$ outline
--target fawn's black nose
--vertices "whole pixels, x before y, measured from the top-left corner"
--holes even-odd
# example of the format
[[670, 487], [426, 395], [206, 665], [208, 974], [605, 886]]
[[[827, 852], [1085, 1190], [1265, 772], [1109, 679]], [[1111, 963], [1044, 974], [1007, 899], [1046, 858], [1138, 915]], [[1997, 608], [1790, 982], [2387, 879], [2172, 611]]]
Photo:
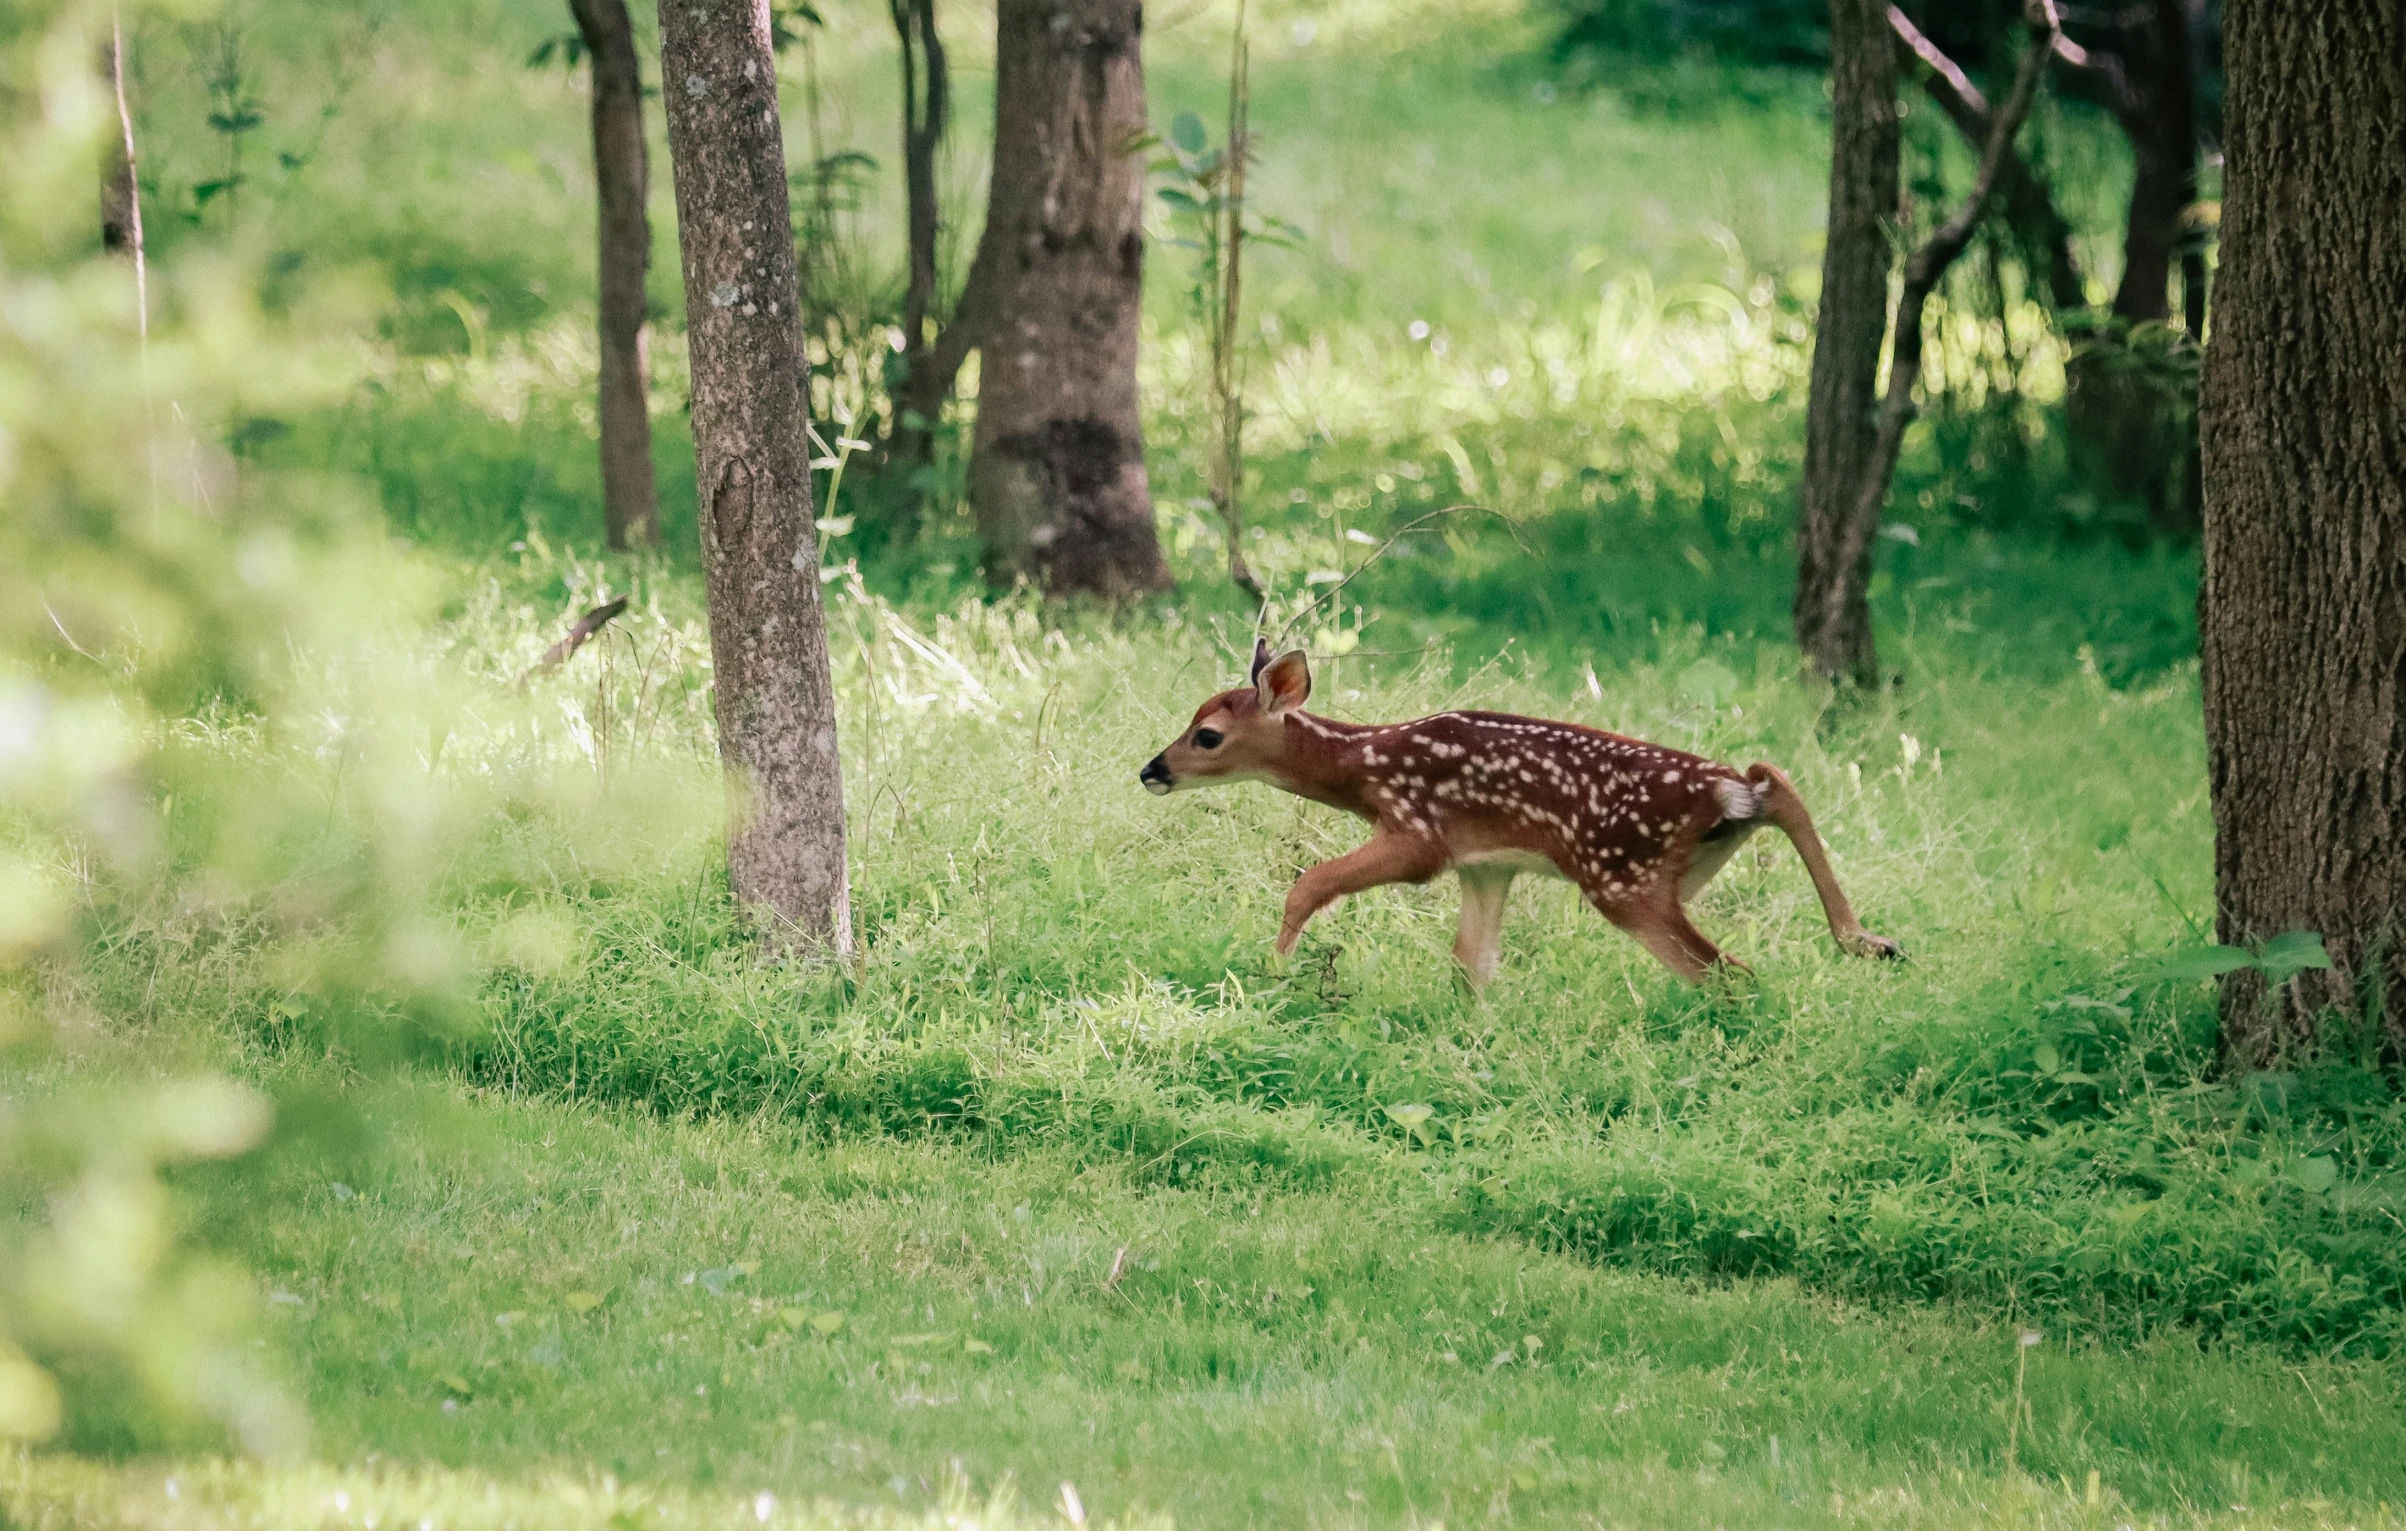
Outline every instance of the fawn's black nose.
[[1172, 788], [1173, 778], [1163, 756], [1157, 755], [1141, 769], [1139, 776], [1140, 781], [1148, 792], [1157, 795], [1167, 794]]

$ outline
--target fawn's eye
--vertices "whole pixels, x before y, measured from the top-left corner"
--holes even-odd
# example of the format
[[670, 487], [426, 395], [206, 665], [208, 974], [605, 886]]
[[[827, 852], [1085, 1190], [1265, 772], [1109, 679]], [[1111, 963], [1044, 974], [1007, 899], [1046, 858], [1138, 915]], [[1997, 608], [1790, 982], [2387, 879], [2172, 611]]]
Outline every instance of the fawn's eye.
[[1194, 745], [1198, 748], [1206, 750], [1216, 749], [1223, 741], [1224, 735], [1218, 730], [1204, 728], [1196, 731], [1193, 740]]

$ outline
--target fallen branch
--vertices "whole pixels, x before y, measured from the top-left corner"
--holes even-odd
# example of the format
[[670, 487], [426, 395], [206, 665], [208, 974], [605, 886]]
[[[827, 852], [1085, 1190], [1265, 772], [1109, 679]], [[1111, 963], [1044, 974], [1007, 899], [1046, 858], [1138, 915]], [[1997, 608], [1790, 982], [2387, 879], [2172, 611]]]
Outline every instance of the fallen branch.
[[561, 639], [546, 649], [541, 658], [520, 677], [522, 684], [537, 673], [555, 668], [562, 664], [607, 624], [625, 611], [629, 603], [629, 597], [621, 596], [587, 611]]

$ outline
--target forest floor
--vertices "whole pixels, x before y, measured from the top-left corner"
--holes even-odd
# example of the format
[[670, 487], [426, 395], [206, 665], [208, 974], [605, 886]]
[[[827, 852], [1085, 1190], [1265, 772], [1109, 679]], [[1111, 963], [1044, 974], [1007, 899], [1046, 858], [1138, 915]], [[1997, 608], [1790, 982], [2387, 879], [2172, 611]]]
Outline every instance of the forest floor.
[[[175, 36], [152, 38], [143, 96], [165, 237], [305, 251], [282, 269], [375, 316], [324, 401], [265, 422], [248, 451], [386, 519], [398, 611], [347, 652], [304, 657], [323, 708], [281, 733], [206, 719], [185, 744], [322, 813], [330, 857], [407, 826], [391, 877], [417, 905], [410, 960], [457, 970], [440, 1013], [376, 1018], [400, 1059], [300, 978], [353, 959], [194, 928], [174, 908], [123, 912], [78, 1000], [107, 1022], [49, 1084], [199, 1058], [268, 1088], [294, 1125], [257, 1160], [178, 1175], [185, 1225], [256, 1284], [264, 1350], [314, 1422], [296, 1462], [160, 1449], [115, 1416], [77, 1420], [73, 1454], [0, 1459], [0, 1519], [31, 1526], [482, 1528], [870, 1525], [2395, 1525], [2406, 1516], [2406, 1110], [2345, 1017], [2297, 1068], [2234, 1080], [2216, 1071], [2210, 987], [2164, 969], [2210, 937], [2211, 873], [2189, 553], [2127, 544], [2065, 478], [2044, 433], [2051, 365], [2025, 310], [1956, 314], [1932, 377], [1951, 392], [1911, 447], [1874, 589], [1894, 689], [1849, 707], [1798, 681], [1784, 626], [1823, 136], [1813, 84], [1647, 65], [1591, 91], [1558, 85], [1517, 6], [1258, 5], [1259, 197], [1307, 235], [1261, 268], [1252, 543], [1317, 658], [1315, 710], [1376, 720], [1471, 704], [1564, 717], [1794, 774], [1866, 919], [1911, 958], [1873, 967], [1837, 955], [1784, 845], [1742, 855], [1702, 901], [1698, 923], [1754, 969], [1750, 983], [1687, 989], [1556, 887], [1516, 889], [1501, 979], [1473, 999], [1450, 967], [1451, 885], [1377, 891], [1331, 910], [1290, 963], [1267, 955], [1286, 881], [1356, 831], [1258, 787], [1154, 801], [1133, 773], [1244, 660], [1250, 616], [1217, 581], [1177, 249], [1157, 247], [1146, 379], [1154, 478], [1182, 593], [1144, 613], [1064, 611], [979, 595], [957, 506], [902, 527], [856, 486], [824, 485], [859, 948], [850, 964], [763, 965], [725, 907], [676, 329], [659, 335], [661, 455], [675, 552], [638, 560], [594, 555], [588, 206], [578, 88], [521, 62], [563, 18], [428, 0], [379, 14], [261, 0], [247, 8], [255, 93], [295, 147], [242, 214], [192, 197], [221, 150]], [[882, 144], [890, 105], [880, 9], [836, 4], [821, 48], [818, 151]], [[1155, 115], [1213, 104], [1219, 22], [1155, 17]], [[818, 419], [872, 408], [873, 327], [823, 336]], [[604, 592], [635, 605], [568, 666], [526, 680], [534, 655]], [[839, 229], [864, 293], [891, 262], [889, 200], [873, 191]], [[2070, 116], [2045, 129], [2075, 163], [2098, 137]], [[964, 125], [991, 89], [962, 39]], [[973, 189], [982, 160], [968, 128], [947, 177]], [[2111, 164], [2080, 214], [2111, 225]]]

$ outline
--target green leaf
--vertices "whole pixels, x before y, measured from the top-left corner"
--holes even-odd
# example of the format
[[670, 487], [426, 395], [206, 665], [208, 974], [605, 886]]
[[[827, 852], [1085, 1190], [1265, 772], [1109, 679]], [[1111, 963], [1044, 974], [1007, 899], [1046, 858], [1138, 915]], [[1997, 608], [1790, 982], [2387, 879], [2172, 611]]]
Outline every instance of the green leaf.
[[2338, 1180], [2338, 1166], [2331, 1156], [2317, 1156], [2291, 1162], [2286, 1171], [2287, 1178], [2298, 1187], [2312, 1194], [2327, 1192]]
[[1433, 1116], [1433, 1108], [1425, 1104], [1387, 1104], [1382, 1108], [1390, 1118], [1408, 1130], [1416, 1132]]
[[2052, 1044], [2040, 1042], [2034, 1050], [2034, 1060], [2037, 1071], [2042, 1074], [2051, 1075], [2057, 1072], [2061, 1065], [2061, 1059], [2058, 1051]]
[[1175, 187], [1162, 187], [1157, 194], [1161, 200], [1180, 211], [1200, 214], [1203, 210], [1202, 204], [1194, 197], [1182, 189]]
[[604, 1299], [603, 1295], [590, 1291], [579, 1290], [566, 1293], [563, 1299], [564, 1305], [574, 1314], [583, 1315], [591, 1312], [603, 1305]]
[[822, 1336], [832, 1336], [842, 1329], [845, 1323], [845, 1315], [839, 1311], [824, 1311], [810, 1317], [808, 1321], [811, 1328]]
[[995, 1347], [989, 1343], [975, 1337], [964, 1337], [963, 1346], [964, 1354], [975, 1355], [993, 1353]]
[[2148, 983], [2191, 981], [2209, 978], [2259, 965], [2254, 955], [2242, 949], [2221, 945], [2212, 945], [2175, 954], [2142, 980]]
[[2273, 937], [2262, 945], [2257, 954], [2257, 963], [2271, 984], [2280, 985], [2305, 969], [2326, 970], [2334, 966], [2320, 934], [2312, 931], [2296, 931]]
[[1200, 117], [1189, 109], [1175, 114], [1168, 134], [1173, 143], [1190, 154], [1199, 153], [1207, 143], [1207, 131]]

